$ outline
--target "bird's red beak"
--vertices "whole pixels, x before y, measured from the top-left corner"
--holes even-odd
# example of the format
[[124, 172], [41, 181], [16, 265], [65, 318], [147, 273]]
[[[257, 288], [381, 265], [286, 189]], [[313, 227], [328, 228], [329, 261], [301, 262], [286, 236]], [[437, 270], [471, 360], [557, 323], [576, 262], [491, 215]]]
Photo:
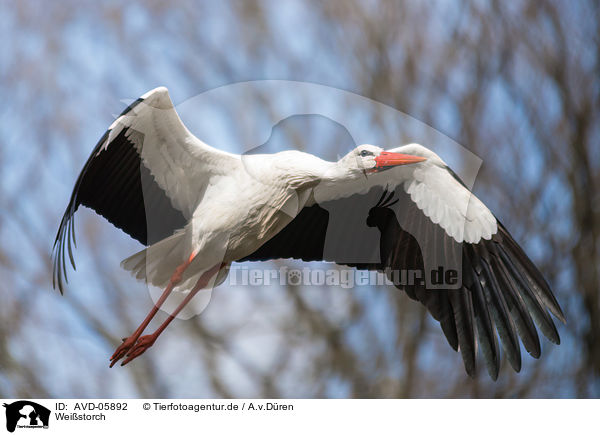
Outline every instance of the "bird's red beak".
[[426, 158], [422, 157], [405, 154], [382, 151], [379, 156], [375, 157], [376, 166], [373, 168], [377, 171], [379, 171], [397, 166], [411, 164], [421, 162], [426, 160]]

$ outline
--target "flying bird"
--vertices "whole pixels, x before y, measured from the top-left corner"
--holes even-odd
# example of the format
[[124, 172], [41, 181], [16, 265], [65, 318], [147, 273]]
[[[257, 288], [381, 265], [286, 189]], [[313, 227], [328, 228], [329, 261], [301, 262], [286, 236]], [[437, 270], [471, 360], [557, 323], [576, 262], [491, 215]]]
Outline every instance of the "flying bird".
[[[271, 154], [238, 155], [214, 149], [193, 135], [182, 123], [165, 88], [160, 86], [137, 99], [118, 116], [97, 144], [78, 177], [56, 237], [53, 250], [53, 285], [63, 292], [67, 261], [75, 268], [71, 244], [75, 242], [74, 213], [83, 204], [147, 247], [123, 261], [122, 266], [136, 277], [165, 290], [139, 327], [119, 345], [110, 360], [111, 367], [123, 358], [122, 366], [144, 353], [198, 291], [221, 284], [233, 262], [294, 258], [306, 261], [324, 261], [385, 273], [394, 285], [425, 306], [441, 326], [448, 343], [461, 354], [467, 374], [476, 374], [476, 357], [479, 348], [490, 376], [497, 379], [501, 359], [499, 343], [515, 372], [521, 369], [520, 340], [531, 357], [538, 358], [541, 352], [538, 330], [556, 345], [560, 337], [550, 314], [565, 323], [565, 316], [544, 277], [505, 228], [437, 154], [419, 144], [409, 144], [387, 151], [375, 145], [360, 145], [336, 162], [326, 161], [307, 153], [292, 150]], [[187, 296], [154, 333], [141, 335], [175, 288]]]

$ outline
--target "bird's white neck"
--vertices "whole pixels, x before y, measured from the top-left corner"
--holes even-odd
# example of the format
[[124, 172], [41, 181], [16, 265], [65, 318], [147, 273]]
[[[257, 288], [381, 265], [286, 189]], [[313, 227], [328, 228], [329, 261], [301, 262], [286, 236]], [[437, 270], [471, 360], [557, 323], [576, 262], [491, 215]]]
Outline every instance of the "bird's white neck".
[[347, 170], [337, 162], [331, 162], [323, 160], [313, 155], [297, 151], [285, 151], [275, 154], [246, 156], [242, 157], [246, 171], [255, 177], [267, 183], [276, 183], [296, 190], [300, 190], [313, 187], [323, 182], [339, 182], [348, 177]]
[[335, 162], [330, 162], [309, 154], [298, 152], [289, 152], [290, 154], [286, 156], [281, 160], [281, 174], [285, 179], [287, 184], [294, 189], [301, 189], [313, 187], [319, 184], [333, 184], [356, 178], [360, 174], [355, 174], [349, 170], [341, 161]]

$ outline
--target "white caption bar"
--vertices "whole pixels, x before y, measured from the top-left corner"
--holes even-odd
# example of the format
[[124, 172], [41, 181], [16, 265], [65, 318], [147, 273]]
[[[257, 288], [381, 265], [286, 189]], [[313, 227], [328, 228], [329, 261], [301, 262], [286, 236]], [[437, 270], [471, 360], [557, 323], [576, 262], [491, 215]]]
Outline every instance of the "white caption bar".
[[227, 433], [294, 434], [311, 435], [316, 433], [371, 434], [401, 433], [410, 434], [433, 433], [445, 434], [460, 433], [488, 434], [525, 433], [584, 433], [597, 426], [597, 413], [600, 404], [598, 400], [289, 400], [282, 399], [274, 400], [194, 400], [183, 399], [89, 400], [3, 399], [2, 428], [19, 435], [34, 434], [101, 434], [145, 431], [171, 433]]

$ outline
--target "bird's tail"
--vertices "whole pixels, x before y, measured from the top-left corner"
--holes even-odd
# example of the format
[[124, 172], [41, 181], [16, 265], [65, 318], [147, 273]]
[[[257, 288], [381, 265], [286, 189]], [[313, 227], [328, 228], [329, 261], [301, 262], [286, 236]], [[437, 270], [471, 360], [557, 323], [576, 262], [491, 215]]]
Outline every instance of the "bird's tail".
[[[157, 287], [166, 287], [173, 273], [188, 257], [182, 239], [185, 235], [185, 231], [181, 230], [168, 237], [144, 249], [125, 259], [121, 263], [121, 267], [130, 272], [137, 279]], [[201, 273], [215, 264], [215, 260], [205, 259], [204, 262], [195, 260], [184, 272], [181, 283], [177, 287], [178, 291], [183, 292], [189, 291], [193, 287]], [[211, 287], [220, 285], [227, 277], [230, 264], [227, 264], [220, 269], [215, 281], [211, 282]]]
[[158, 287], [163, 287], [167, 285], [171, 276], [175, 270], [185, 259], [185, 254], [182, 249], [184, 245], [181, 240], [185, 233], [184, 231], [179, 231], [170, 236], [148, 247], [125, 259], [121, 263], [121, 267], [130, 272], [134, 275], [136, 279], [141, 280]]

